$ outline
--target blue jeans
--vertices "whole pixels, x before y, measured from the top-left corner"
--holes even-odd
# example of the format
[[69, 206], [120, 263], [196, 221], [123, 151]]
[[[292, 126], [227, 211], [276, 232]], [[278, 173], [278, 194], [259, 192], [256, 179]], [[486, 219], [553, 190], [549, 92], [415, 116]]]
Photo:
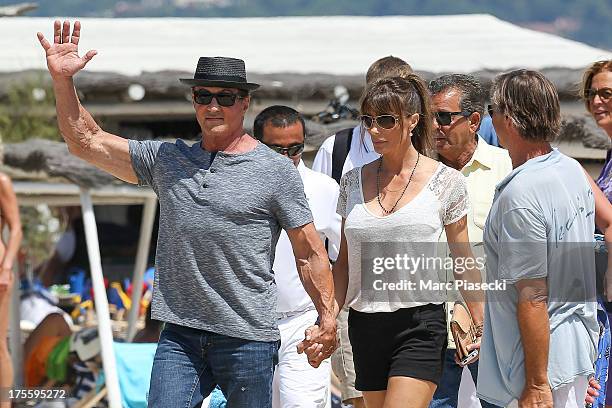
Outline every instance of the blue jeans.
[[[429, 408], [456, 408], [458, 405], [458, 396], [463, 368], [455, 362], [454, 357], [456, 350], [452, 349], [447, 349], [446, 351], [443, 372], [441, 381], [435, 392]], [[478, 371], [478, 361], [468, 365], [474, 383], [477, 383]], [[480, 400], [482, 408], [496, 408], [498, 407], [483, 400]]]
[[153, 364], [148, 401], [148, 407], [163, 408], [171, 407], [184, 408], [195, 408], [204, 400], [218, 384], [227, 399], [227, 408], [272, 407], [272, 384], [274, 368], [277, 361], [278, 342], [260, 342], [230, 337], [210, 332], [169, 324], [167, 324], [161, 334]]

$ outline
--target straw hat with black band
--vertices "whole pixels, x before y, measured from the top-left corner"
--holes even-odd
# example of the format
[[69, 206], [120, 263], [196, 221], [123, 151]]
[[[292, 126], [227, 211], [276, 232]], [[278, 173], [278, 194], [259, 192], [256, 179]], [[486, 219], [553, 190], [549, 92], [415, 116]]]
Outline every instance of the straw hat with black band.
[[244, 60], [226, 57], [200, 57], [193, 78], [180, 78], [179, 81], [192, 87], [199, 86], [207, 86], [225, 88], [232, 88], [250, 91], [257, 89], [261, 85], [254, 83], [249, 83], [247, 80]]

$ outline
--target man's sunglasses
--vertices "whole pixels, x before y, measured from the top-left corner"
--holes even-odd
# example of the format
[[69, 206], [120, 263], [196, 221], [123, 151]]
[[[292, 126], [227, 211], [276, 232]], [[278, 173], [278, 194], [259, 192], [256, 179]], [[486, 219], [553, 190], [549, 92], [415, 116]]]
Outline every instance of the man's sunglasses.
[[398, 122], [398, 118], [396, 116], [388, 114], [376, 116], [362, 115], [361, 114], [360, 119], [363, 127], [369, 130], [375, 126], [384, 129], [388, 130], [394, 128]]
[[457, 112], [453, 112], [437, 111], [439, 112], [434, 112], [435, 118], [437, 122], [440, 126], [446, 126], [451, 124], [453, 115], [454, 116], [459, 115], [466, 117], [468, 117], [472, 112], [463, 111]]
[[244, 96], [237, 94], [225, 91], [218, 93], [212, 93], [206, 90], [193, 90], [193, 96], [195, 103], [202, 105], [207, 105], [211, 103], [213, 98], [215, 98], [218, 104], [223, 107], [229, 107], [235, 104], [236, 99], [243, 99]]
[[593, 89], [589, 89], [585, 91], [585, 96], [587, 100], [591, 101], [596, 97], [594, 96], [599, 96], [602, 101], [607, 103], [608, 101], [612, 99], [612, 88], [611, 88], [603, 87], [605, 88]]
[[300, 144], [293, 145], [288, 147], [283, 147], [275, 145], [267, 145], [269, 148], [278, 153], [284, 155], [286, 154], [291, 157], [300, 154], [304, 151], [304, 143], [300, 143]]

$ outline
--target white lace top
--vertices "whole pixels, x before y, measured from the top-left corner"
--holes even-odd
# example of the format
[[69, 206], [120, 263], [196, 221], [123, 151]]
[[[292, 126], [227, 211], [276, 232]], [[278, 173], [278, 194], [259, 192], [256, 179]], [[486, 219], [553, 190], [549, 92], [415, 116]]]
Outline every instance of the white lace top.
[[[428, 259], [435, 259], [438, 252], [438, 242], [444, 226], [458, 221], [468, 213], [469, 204], [464, 176], [458, 171], [440, 163], [428, 182], [412, 200], [386, 217], [374, 215], [365, 207], [361, 179], [361, 167], [355, 168], [344, 175], [341, 180], [337, 211], [345, 220], [344, 231], [348, 245], [349, 279], [345, 305], [362, 312], [390, 312], [403, 308], [413, 307], [429, 303], [443, 303], [445, 295], [435, 298], [427, 285], [429, 281], [439, 282], [442, 275], [436, 268], [436, 262]], [[415, 282], [409, 285], [406, 281]]]

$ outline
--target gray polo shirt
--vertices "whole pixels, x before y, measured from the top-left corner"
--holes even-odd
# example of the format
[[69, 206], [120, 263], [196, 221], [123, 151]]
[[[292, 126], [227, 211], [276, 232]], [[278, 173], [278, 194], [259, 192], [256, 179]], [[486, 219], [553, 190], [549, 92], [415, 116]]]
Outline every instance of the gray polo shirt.
[[152, 141], [141, 142], [130, 140], [129, 147], [132, 164], [140, 185], [150, 185], [159, 197], [160, 214], [152, 313], [154, 319], [229, 336], [259, 341], [274, 341], [280, 338], [276, 323], [276, 287], [272, 270], [274, 251], [281, 229], [291, 229], [313, 222], [299, 174], [292, 162], [259, 143], [253, 151], [240, 154], [217, 153], [212, 154], [201, 147], [199, 142], [190, 146], [181, 140], [171, 143]]

